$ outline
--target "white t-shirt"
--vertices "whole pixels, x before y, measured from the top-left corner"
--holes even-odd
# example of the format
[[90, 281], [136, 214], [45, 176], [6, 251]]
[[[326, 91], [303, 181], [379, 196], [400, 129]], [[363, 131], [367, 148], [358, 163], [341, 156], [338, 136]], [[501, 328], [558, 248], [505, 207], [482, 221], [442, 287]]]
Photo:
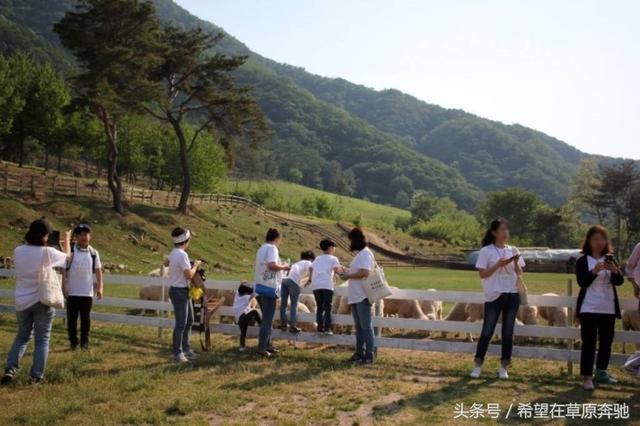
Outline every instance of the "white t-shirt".
[[339, 267], [340, 263], [337, 257], [329, 254], [324, 254], [315, 258], [312, 265], [311, 287], [313, 291], [322, 289], [333, 290], [334, 288], [334, 278], [335, 274], [334, 269]]
[[[375, 264], [375, 259], [372, 251], [367, 246], [363, 250], [359, 251], [350, 263], [349, 271], [354, 272], [361, 269], [373, 271]], [[355, 304], [361, 302], [367, 298], [366, 294], [362, 286], [362, 279], [349, 279], [348, 284], [348, 304]]]
[[270, 263], [279, 263], [279, 250], [274, 244], [268, 243], [264, 243], [257, 251], [254, 267], [254, 282], [257, 284], [269, 284], [271, 277], [275, 276], [275, 279], [278, 289], [280, 284], [282, 275], [280, 271], [270, 271], [267, 266]]
[[191, 269], [191, 265], [187, 254], [182, 248], [174, 248], [169, 255], [169, 282], [170, 286], [183, 288], [188, 287], [189, 283], [184, 274], [185, 270]]
[[[587, 288], [584, 300], [581, 306], [580, 313], [588, 313], [615, 314], [615, 299], [613, 287], [611, 283], [611, 272], [607, 270], [601, 270], [590, 286]], [[598, 259], [588, 256], [587, 259], [589, 272], [595, 268], [596, 264], [605, 261], [604, 256]]]
[[[72, 258], [67, 277], [68, 293], [71, 296], [76, 296], [93, 297], [94, 293], [93, 260], [89, 249], [84, 250], [74, 246]], [[101, 266], [99, 254], [96, 250], [93, 250], [95, 254], [95, 269], [98, 270]]]
[[50, 247], [27, 245], [23, 245], [17, 247], [14, 251], [14, 261], [16, 278], [15, 301], [17, 311], [22, 311], [30, 307], [39, 302], [38, 285], [38, 276], [42, 269], [43, 265], [48, 264], [47, 251], [49, 257], [51, 266], [56, 267], [65, 267], [67, 258], [66, 254], [54, 248]]
[[[485, 295], [485, 301], [490, 302], [496, 300], [503, 293], [517, 293], [517, 275], [513, 261], [507, 265], [498, 269], [490, 277], [481, 279]], [[478, 269], [487, 269], [493, 266], [502, 258], [509, 258], [518, 253], [514, 247], [508, 246], [504, 248], [499, 248], [493, 244], [481, 248], [475, 267]], [[524, 268], [525, 262], [521, 256], [518, 260], [519, 267]]]
[[248, 313], [251, 309], [250, 303], [252, 298], [252, 294], [240, 295], [236, 292], [234, 299], [233, 307], [232, 307], [234, 314], [236, 322], [238, 322], [241, 315]]
[[312, 262], [308, 260], [300, 260], [292, 265], [287, 278], [294, 282], [295, 284], [300, 285], [302, 280], [308, 272], [309, 268], [312, 266]]

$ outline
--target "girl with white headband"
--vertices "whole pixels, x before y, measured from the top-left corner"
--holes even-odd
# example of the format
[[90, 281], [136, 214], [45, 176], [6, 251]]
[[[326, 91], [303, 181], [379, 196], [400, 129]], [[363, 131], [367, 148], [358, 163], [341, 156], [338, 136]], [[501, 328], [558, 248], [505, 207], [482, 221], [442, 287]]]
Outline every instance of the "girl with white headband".
[[171, 232], [174, 247], [165, 263], [169, 268], [169, 281], [170, 285], [169, 296], [174, 309], [175, 319], [175, 324], [173, 332], [173, 355], [175, 363], [183, 363], [197, 358], [197, 354], [190, 348], [190, 341], [191, 329], [194, 318], [193, 309], [189, 299], [189, 285], [202, 261], [195, 261], [192, 266], [186, 252], [192, 235], [188, 229], [177, 227]]

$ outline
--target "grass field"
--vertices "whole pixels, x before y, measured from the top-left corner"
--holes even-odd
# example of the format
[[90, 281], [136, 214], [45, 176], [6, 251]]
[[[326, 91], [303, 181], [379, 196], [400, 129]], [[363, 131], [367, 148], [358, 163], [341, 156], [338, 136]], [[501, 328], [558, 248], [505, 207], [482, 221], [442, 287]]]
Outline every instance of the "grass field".
[[[406, 217], [410, 215], [408, 211], [394, 207], [375, 203], [360, 199], [339, 195], [293, 183], [282, 181], [255, 181], [230, 179], [223, 186], [223, 191], [229, 193], [238, 191], [247, 195], [254, 191], [266, 189], [273, 192], [294, 206], [299, 206], [303, 199], [321, 196], [326, 197], [338, 212], [342, 221], [351, 223], [356, 217], [360, 217], [364, 226], [383, 225], [387, 228], [391, 227], [396, 217]], [[272, 208], [267, 202], [266, 208]]]
[[[582, 391], [575, 380], [563, 377], [561, 363], [515, 359], [509, 382], [498, 382], [493, 375], [497, 367], [495, 359], [488, 360], [486, 377], [474, 380], [465, 377], [472, 366], [471, 357], [384, 349], [380, 351], [378, 363], [369, 367], [352, 367], [343, 362], [349, 355], [349, 350], [326, 346], [306, 346], [295, 348], [282, 344], [283, 353], [273, 360], [264, 360], [250, 353], [237, 353], [235, 339], [215, 336], [215, 349], [190, 366], [176, 366], [169, 363], [169, 343], [168, 332], [158, 341], [155, 329], [95, 324], [91, 352], [71, 352], [66, 349], [66, 337], [61, 321], [56, 320], [48, 369], [48, 384], [27, 385], [24, 367], [16, 385], [0, 389], [0, 424], [171, 424], [290, 425], [312, 424], [333, 425], [394, 424], [470, 424], [469, 420], [453, 419], [455, 404], [500, 403], [505, 411], [509, 403], [628, 403], [632, 419], [614, 424], [636, 424], [640, 422], [640, 381], [617, 369], [613, 372], [622, 380], [619, 385], [598, 388], [593, 394]], [[4, 359], [14, 331], [14, 319], [8, 315], [0, 315], [0, 357]], [[23, 365], [28, 366], [31, 358], [28, 354]]]

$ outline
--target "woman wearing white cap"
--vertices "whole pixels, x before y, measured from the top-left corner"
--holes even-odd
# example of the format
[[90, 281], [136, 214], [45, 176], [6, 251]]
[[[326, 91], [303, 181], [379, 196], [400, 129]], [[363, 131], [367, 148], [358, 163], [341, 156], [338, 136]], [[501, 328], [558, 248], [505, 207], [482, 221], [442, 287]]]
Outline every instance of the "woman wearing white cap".
[[189, 230], [177, 226], [171, 233], [174, 247], [167, 260], [169, 271], [169, 281], [170, 285], [169, 296], [174, 309], [175, 321], [173, 333], [173, 355], [175, 363], [183, 363], [196, 358], [197, 354], [191, 350], [190, 343], [191, 327], [194, 319], [193, 310], [189, 297], [189, 285], [202, 261], [195, 261], [192, 266], [186, 251], [190, 241], [191, 235]]

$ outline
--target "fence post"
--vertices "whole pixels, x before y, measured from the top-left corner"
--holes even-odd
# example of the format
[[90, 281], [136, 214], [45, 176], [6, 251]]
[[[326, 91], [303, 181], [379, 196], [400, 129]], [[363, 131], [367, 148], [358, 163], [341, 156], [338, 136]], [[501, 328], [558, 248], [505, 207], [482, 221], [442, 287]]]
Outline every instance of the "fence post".
[[[566, 321], [566, 327], [572, 327], [574, 315], [574, 311], [572, 307], [568, 307], [568, 313]], [[567, 372], [569, 377], [573, 377], [573, 361], [568, 359], [567, 364]], [[572, 296], [572, 279], [568, 279], [566, 289], [567, 296]], [[568, 339], [568, 347], [570, 350], [574, 350], [575, 340], [573, 339]]]
[[56, 193], [56, 187], [57, 175], [54, 175], [52, 181], [52, 192], [54, 196]]
[[31, 177], [31, 195], [35, 198], [36, 193], [35, 178], [36, 178], [35, 174], [32, 174]]
[[[378, 318], [383, 317], [383, 310], [382, 305], [383, 301], [381, 300], [374, 304], [374, 317]], [[382, 329], [382, 327], [375, 327], [375, 336], [377, 337], [381, 337]]]
[[79, 180], [77, 179], [75, 179], [75, 196], [77, 197], [79, 194]]
[[153, 204], [154, 200], [153, 202], [154, 196], [154, 189], [152, 189], [151, 192], [150, 199], [150, 203]]
[[[164, 278], [165, 272], [165, 268], [164, 263], [160, 266], [161, 288], [161, 302], [164, 303], [165, 301], [165, 282]], [[157, 316], [160, 318], [164, 318], [164, 310], [158, 308], [157, 312]], [[161, 339], [163, 335], [163, 330], [162, 326], [158, 326], [158, 339]]]
[[8, 195], [9, 189], [9, 166], [7, 163], [5, 166], [4, 183], [5, 194], [6, 192]]

